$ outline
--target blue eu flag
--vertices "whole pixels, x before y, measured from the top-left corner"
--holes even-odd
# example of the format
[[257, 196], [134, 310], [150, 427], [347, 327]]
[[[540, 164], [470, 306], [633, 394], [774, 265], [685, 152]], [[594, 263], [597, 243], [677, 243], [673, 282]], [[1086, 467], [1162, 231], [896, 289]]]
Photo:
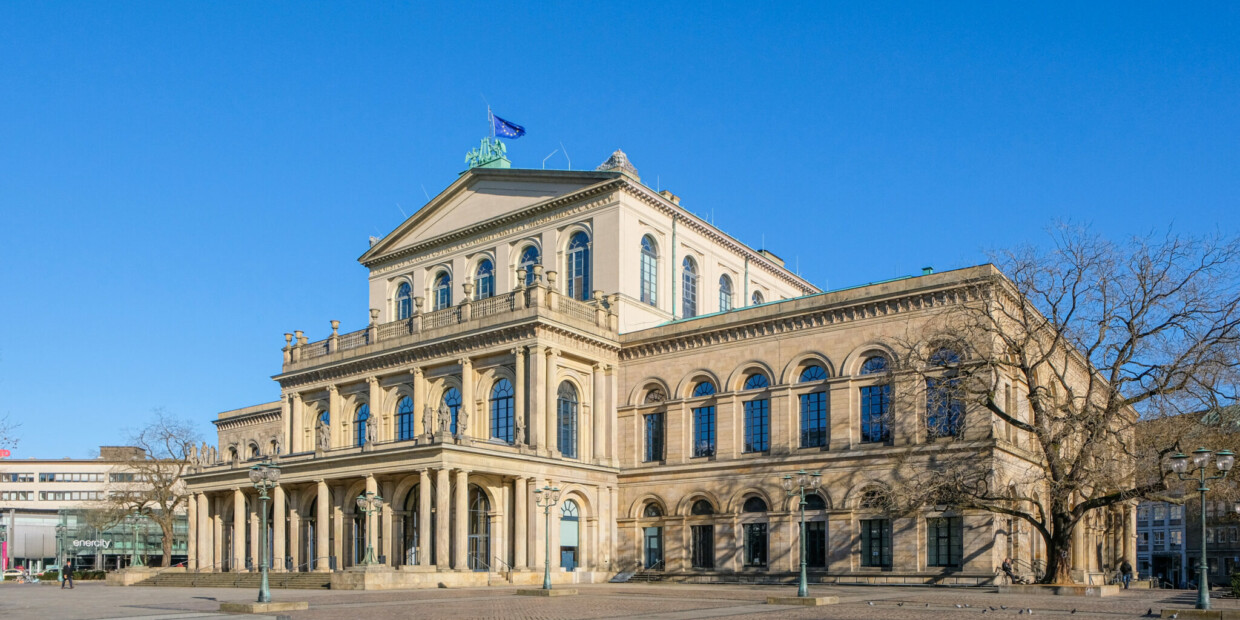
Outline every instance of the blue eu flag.
[[497, 116], [492, 114], [493, 131], [497, 137], [514, 138], [519, 138], [525, 134], [525, 128], [521, 126], [503, 119]]

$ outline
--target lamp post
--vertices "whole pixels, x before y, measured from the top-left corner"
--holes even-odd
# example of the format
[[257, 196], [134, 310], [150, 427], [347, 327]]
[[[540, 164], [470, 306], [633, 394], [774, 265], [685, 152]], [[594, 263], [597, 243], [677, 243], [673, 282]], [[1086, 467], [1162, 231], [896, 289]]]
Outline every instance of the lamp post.
[[55, 528], [57, 539], [57, 559], [58, 569], [61, 576], [61, 580], [63, 581], [64, 566], [64, 535], [66, 531], [66, 526], [63, 524], [57, 524]]
[[803, 598], [808, 597], [806, 543], [805, 514], [807, 488], [811, 494], [821, 486], [821, 472], [810, 473], [800, 469], [796, 474], [795, 478], [790, 474], [782, 477], [782, 486], [789, 497], [799, 497], [800, 527], [800, 573], [797, 597]]
[[551, 541], [550, 536], [550, 510], [559, 502], [561, 491], [557, 487], [545, 486], [543, 488], [534, 490], [536, 506], [543, 508], [545, 516], [545, 538], [546, 546], [544, 580], [542, 589], [547, 590], [552, 589], [550, 575]]
[[1235, 456], [1230, 450], [1222, 450], [1217, 453], [1216, 466], [1219, 474], [1207, 477], [1206, 472], [1213, 451], [1202, 447], [1192, 452], [1193, 470], [1189, 469], [1188, 456], [1182, 453], [1177, 453], [1171, 457], [1171, 469], [1182, 480], [1198, 479], [1201, 504], [1200, 515], [1201, 541], [1201, 559], [1199, 564], [1198, 597], [1196, 609], [1210, 610], [1206, 540], [1205, 495], [1210, 489], [1205, 485], [1209, 481], [1225, 478], [1234, 465]]
[[267, 460], [250, 468], [249, 477], [254, 487], [259, 491], [260, 509], [259, 543], [260, 547], [259, 556], [261, 578], [260, 589], [257, 602], [262, 603], [271, 602], [268, 574], [269, 557], [267, 539], [267, 511], [268, 491], [278, 484], [280, 476], [280, 467]]
[[357, 507], [364, 513], [366, 520], [366, 526], [365, 530], [366, 538], [366, 550], [364, 558], [360, 565], [367, 566], [377, 564], [374, 553], [372, 542], [372, 534], [370, 524], [370, 515], [380, 510], [383, 504], [383, 498], [372, 492], [368, 491], [359, 495], [356, 500]]

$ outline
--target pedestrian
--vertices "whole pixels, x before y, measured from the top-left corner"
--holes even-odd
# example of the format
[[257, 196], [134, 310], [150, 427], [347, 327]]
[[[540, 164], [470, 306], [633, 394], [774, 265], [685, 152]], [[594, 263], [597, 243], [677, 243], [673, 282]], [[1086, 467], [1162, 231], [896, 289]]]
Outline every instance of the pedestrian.
[[72, 560], [67, 559], [61, 569], [62, 580], [61, 589], [64, 589], [67, 585], [69, 589], [74, 589], [73, 578], [73, 567]]
[[1002, 571], [1007, 577], [1009, 585], [1015, 584], [1015, 577], [1011, 558], [1005, 557], [1002, 563]]
[[1128, 589], [1132, 578], [1133, 568], [1131, 564], [1125, 556], [1122, 560], [1120, 567], [1121, 579], [1125, 589]]

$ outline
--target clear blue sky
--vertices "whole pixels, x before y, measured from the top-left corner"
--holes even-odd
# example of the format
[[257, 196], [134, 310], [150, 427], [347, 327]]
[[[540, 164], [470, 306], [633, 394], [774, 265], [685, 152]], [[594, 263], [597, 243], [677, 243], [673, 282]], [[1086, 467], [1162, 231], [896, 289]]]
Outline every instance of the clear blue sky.
[[[282, 333], [299, 328], [320, 339], [333, 318], [352, 331], [367, 320], [366, 272], [356, 261], [371, 237], [386, 234], [462, 171], [464, 154], [487, 131], [484, 97], [500, 115], [528, 127], [528, 136], [508, 143], [515, 166], [535, 168], [562, 143], [577, 169], [594, 168], [617, 147], [626, 150], [648, 184], [679, 193], [684, 205], [754, 246], [764, 243], [818, 286], [837, 288], [915, 272], [927, 264], [941, 270], [985, 262], [985, 250], [1044, 239], [1044, 228], [1058, 217], [1087, 222], [1113, 238], [1167, 228], [1189, 233], [1240, 229], [1240, 5], [1233, 3], [985, 3], [871, 7], [869, 2], [759, 5], [763, 3], [538, 3], [534, 9], [505, 4], [305, 3], [4, 3], [0, 4], [0, 395], [0, 409], [21, 423], [15, 456], [86, 457], [99, 445], [119, 442], [157, 407], [198, 421], [205, 436], [216, 412], [277, 399]], [[562, 151], [547, 166], [568, 167]]]

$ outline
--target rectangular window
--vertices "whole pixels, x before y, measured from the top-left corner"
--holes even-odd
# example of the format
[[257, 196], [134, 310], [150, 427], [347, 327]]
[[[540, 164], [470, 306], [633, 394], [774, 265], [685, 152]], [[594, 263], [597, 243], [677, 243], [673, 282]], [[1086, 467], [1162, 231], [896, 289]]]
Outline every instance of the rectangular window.
[[4, 473], [0, 475], [0, 482], [13, 483], [29, 483], [34, 482], [34, 473]]
[[809, 568], [827, 568], [827, 523], [823, 521], [813, 521], [805, 523], [806, 533], [806, 563]]
[[891, 520], [887, 519], [865, 519], [860, 521], [862, 549], [862, 566], [890, 569], [892, 565], [892, 552], [891, 548], [892, 536]]
[[692, 409], [693, 421], [693, 457], [714, 456], [716, 449], [716, 415], [714, 406], [705, 406]]
[[1179, 549], [1182, 544], [1182, 532], [1179, 530], [1172, 530], [1170, 533], [1170, 547], [1173, 549]]
[[744, 402], [744, 421], [745, 425], [744, 444], [744, 452], [763, 452], [769, 450], [769, 399], [758, 399]]
[[714, 557], [715, 553], [713, 531], [713, 525], [691, 525], [691, 560], [693, 568], [702, 569], [711, 569], [715, 567]]
[[1158, 551], [1165, 550], [1166, 540], [1164, 531], [1155, 531], [1153, 534], [1153, 550]]
[[1152, 515], [1153, 521], [1152, 526], [1163, 526], [1166, 516], [1166, 506], [1162, 503], [1154, 505]]
[[887, 421], [891, 390], [890, 384], [861, 387], [861, 442], [885, 442], [890, 439], [890, 435]]
[[927, 518], [927, 566], [960, 568], [962, 555], [962, 521], [960, 517]]
[[767, 546], [768, 540], [766, 523], [753, 523], [744, 525], [744, 562], [746, 567], [765, 567], [767, 563]]
[[959, 382], [955, 379], [945, 379], [927, 378], [926, 383], [927, 400], [926, 405], [926, 421], [928, 436], [931, 439], [942, 437], [956, 437], [959, 433], [961, 424], [963, 420], [964, 404], [957, 394]]
[[825, 447], [827, 442], [826, 392], [815, 392], [801, 395], [801, 447]]
[[664, 417], [662, 413], [653, 413], [644, 415], [645, 429], [645, 462], [661, 461], [664, 457]]

